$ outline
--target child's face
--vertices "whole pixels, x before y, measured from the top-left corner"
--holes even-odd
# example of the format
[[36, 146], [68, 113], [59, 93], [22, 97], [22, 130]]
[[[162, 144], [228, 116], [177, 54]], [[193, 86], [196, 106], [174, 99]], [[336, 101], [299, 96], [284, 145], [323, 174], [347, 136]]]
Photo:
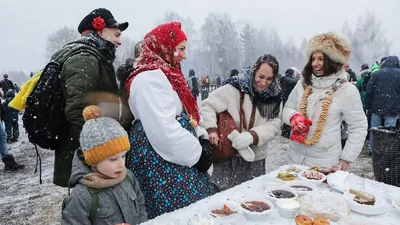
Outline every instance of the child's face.
[[106, 159], [102, 161], [96, 165], [96, 169], [102, 174], [107, 176], [111, 178], [115, 178], [119, 177], [121, 173], [125, 168], [125, 157], [126, 151], [124, 151]]

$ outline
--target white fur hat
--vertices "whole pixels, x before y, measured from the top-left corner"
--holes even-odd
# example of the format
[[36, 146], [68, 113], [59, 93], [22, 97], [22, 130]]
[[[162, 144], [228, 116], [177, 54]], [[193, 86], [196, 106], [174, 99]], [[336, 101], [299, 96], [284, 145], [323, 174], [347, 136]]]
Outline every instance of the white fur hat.
[[317, 51], [321, 51], [325, 54], [332, 60], [339, 63], [343, 64], [347, 64], [350, 56], [351, 50], [351, 45], [349, 41], [342, 37], [332, 32], [324, 33], [316, 36], [311, 39], [308, 43], [305, 50], [305, 55], [308, 59], [311, 55], [313, 53]]

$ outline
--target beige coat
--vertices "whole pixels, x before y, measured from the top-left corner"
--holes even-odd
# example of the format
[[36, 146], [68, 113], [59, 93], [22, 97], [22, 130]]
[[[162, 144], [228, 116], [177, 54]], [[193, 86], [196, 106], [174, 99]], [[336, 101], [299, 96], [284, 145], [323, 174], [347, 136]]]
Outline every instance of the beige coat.
[[[201, 118], [200, 125], [206, 129], [213, 128], [217, 128], [217, 114], [227, 110], [239, 127], [240, 117], [239, 111], [240, 105], [240, 93], [236, 88], [229, 84], [227, 84], [212, 92], [209, 97], [202, 102], [200, 106], [200, 112]], [[276, 136], [280, 134], [281, 119], [279, 118], [268, 120], [262, 117], [257, 108], [256, 112], [254, 126], [251, 130], [255, 132], [258, 136], [258, 144], [250, 146], [255, 153], [255, 161], [266, 159], [268, 147], [268, 142]], [[245, 116], [245, 120], [247, 123], [250, 121], [251, 113], [253, 106], [249, 95], [245, 94], [244, 98], [243, 107]]]

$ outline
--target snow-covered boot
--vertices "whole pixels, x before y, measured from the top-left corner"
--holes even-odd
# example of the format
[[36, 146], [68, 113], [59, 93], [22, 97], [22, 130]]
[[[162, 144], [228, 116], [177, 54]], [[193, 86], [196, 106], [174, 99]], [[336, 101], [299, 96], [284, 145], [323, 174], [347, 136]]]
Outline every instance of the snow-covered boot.
[[3, 157], [2, 160], [4, 162], [5, 166], [5, 170], [6, 172], [10, 172], [19, 170], [24, 169], [25, 166], [16, 163], [13, 156], [11, 155], [7, 155]]

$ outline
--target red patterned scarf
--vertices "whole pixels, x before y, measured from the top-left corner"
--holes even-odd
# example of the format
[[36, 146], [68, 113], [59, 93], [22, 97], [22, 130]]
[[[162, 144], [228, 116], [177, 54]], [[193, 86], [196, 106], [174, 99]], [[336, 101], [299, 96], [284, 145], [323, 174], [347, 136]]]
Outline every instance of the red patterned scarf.
[[133, 80], [139, 73], [152, 70], [161, 69], [171, 84], [173, 89], [176, 91], [187, 113], [188, 113], [194, 127], [199, 124], [200, 118], [197, 102], [191, 93], [187, 85], [181, 70], [180, 61], [174, 54], [176, 51], [176, 46], [186, 39], [186, 36], [181, 29], [181, 24], [178, 22], [172, 22], [170, 23], [164, 24], [157, 27], [150, 32], [144, 37], [139, 56], [135, 63], [135, 70], [128, 78], [125, 83], [125, 87], [128, 93], [130, 92], [130, 87]]

